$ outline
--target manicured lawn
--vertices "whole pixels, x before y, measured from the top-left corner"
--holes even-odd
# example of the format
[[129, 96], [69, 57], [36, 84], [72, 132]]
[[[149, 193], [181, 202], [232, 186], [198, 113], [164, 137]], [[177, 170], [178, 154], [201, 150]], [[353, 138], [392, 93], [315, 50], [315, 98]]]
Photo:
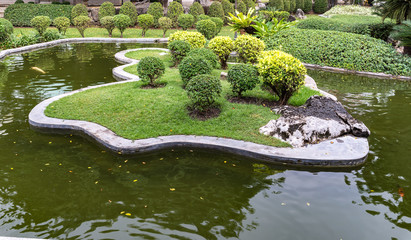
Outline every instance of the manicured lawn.
[[[286, 148], [289, 145], [274, 138], [265, 136], [259, 133], [259, 128], [273, 119], [279, 118], [269, 108], [259, 105], [239, 104], [227, 102], [226, 97], [231, 94], [228, 81], [222, 81], [223, 89], [222, 95], [217, 102], [221, 109], [221, 113], [218, 117], [204, 121], [192, 119], [188, 114], [187, 106], [191, 103], [182, 87], [182, 82], [177, 68], [171, 68], [167, 67], [164, 76], [158, 81], [167, 83], [166, 87], [154, 89], [142, 89], [143, 82], [135, 82], [103, 87], [82, 92], [61, 99], [51, 104], [46, 110], [47, 116], [65, 119], [71, 119], [84, 120], [98, 123], [110, 129], [120, 136], [130, 139], [141, 139], [160, 136], [175, 135], [191, 135], [224, 137]], [[252, 96], [275, 101], [273, 96], [257, 87], [253, 90], [245, 93], [244, 96]], [[304, 88], [289, 101], [295, 104], [303, 98], [307, 98], [317, 92]], [[124, 69], [130, 73], [137, 74], [136, 65]], [[165, 59], [166, 67], [171, 65], [169, 55]], [[218, 77], [222, 70], [214, 70], [213, 74]]]
[[149, 50], [141, 50], [137, 51], [129, 52], [125, 54], [126, 57], [139, 60], [140, 59], [144, 57], [149, 56], [157, 57], [164, 61], [165, 60], [170, 58], [170, 54], [166, 53], [165, 51], [157, 50], [151, 50], [147, 49]]

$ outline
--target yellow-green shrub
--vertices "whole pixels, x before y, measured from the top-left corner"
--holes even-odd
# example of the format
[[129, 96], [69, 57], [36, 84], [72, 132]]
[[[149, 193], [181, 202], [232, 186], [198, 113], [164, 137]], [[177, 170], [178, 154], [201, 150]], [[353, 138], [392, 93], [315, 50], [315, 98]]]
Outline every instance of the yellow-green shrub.
[[257, 38], [250, 35], [240, 35], [234, 42], [234, 50], [238, 53], [240, 60], [241, 61], [245, 63], [255, 63], [257, 60], [258, 55], [264, 50], [265, 46], [264, 42], [261, 40]]
[[47, 16], [37, 16], [33, 18], [30, 23], [31, 23], [31, 26], [37, 30], [40, 36], [42, 36], [46, 29], [50, 26], [51, 22], [51, 19]]
[[234, 48], [234, 42], [230, 37], [224, 36], [220, 36], [214, 38], [209, 41], [208, 48], [209, 48], [217, 55], [220, 61], [222, 69], [226, 69], [227, 67], [227, 60]]
[[65, 34], [67, 29], [69, 28], [70, 24], [70, 19], [69, 19], [66, 17], [58, 17], [53, 20], [53, 25], [58, 29], [59, 33], [64, 34]]
[[206, 40], [204, 36], [201, 33], [197, 32], [191, 32], [181, 31], [177, 31], [169, 36], [169, 43], [175, 40], [182, 40], [188, 42], [191, 46], [192, 49], [197, 48], [201, 48], [205, 46]]

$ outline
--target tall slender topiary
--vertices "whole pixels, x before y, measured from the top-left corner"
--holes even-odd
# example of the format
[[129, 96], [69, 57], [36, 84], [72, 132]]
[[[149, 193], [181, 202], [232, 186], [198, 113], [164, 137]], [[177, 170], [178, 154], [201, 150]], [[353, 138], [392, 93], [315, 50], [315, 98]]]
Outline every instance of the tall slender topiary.
[[164, 10], [161, 4], [162, 3], [157, 2], [153, 2], [155, 3], [151, 3], [148, 9], [147, 14], [149, 14], [153, 16], [154, 20], [154, 27], [159, 27], [158, 20], [160, 18], [164, 16]]
[[233, 14], [234, 16], [234, 5], [228, 0], [222, 0], [222, 5], [224, 12], [225, 17], [224, 18], [224, 22], [226, 25], [229, 21], [227, 17], [229, 17], [229, 13]]
[[167, 15], [173, 22], [173, 26], [176, 27], [178, 26], [178, 17], [185, 12], [181, 4], [175, 1], [174, 1], [172, 2], [171, 2], [168, 8]]
[[142, 37], [145, 37], [145, 34], [148, 29], [154, 25], [154, 19], [152, 15], [148, 14], [143, 14], [138, 16], [138, 23], [139, 25], [142, 29]]
[[88, 12], [87, 7], [83, 4], [77, 4], [72, 8], [71, 15], [72, 22], [74, 19], [75, 18], [79, 16], [87, 16], [88, 18]]
[[284, 10], [284, 1], [282, 0], [269, 0], [268, 7], [272, 7], [277, 9], [275, 10], [280, 10], [280, 11]]
[[104, 2], [100, 7], [98, 14], [99, 21], [101, 21], [101, 19], [107, 16], [114, 16], [115, 14], [115, 8], [113, 3], [106, 1], [108, 2]]
[[119, 14], [127, 15], [130, 18], [131, 22], [131, 26], [137, 25], [136, 24], [138, 20], [138, 14], [137, 10], [135, 6], [132, 2], [126, 2], [121, 6]]
[[320, 14], [325, 13], [327, 11], [328, 7], [328, 0], [315, 0], [315, 2], [313, 8], [314, 12]]
[[304, 1], [304, 5], [302, 10], [306, 13], [309, 13], [312, 9], [312, 0], [302, 0]]
[[214, 1], [210, 6], [208, 12], [208, 16], [213, 17], [218, 17], [224, 20], [224, 11], [221, 3], [217, 1]]
[[195, 2], [190, 6], [189, 13], [190, 14], [194, 16], [194, 22], [195, 24], [198, 20], [198, 16], [205, 13], [203, 8], [201, 4], [199, 2]]

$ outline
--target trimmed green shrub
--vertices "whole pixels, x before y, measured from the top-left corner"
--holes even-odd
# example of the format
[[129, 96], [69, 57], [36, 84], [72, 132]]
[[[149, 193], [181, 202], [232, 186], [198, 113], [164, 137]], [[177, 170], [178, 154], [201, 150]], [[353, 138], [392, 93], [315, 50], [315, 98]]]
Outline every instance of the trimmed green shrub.
[[0, 41], [5, 41], [13, 32], [13, 26], [11, 22], [5, 19], [1, 18], [0, 19]]
[[73, 21], [74, 26], [75, 26], [83, 38], [84, 38], [84, 31], [89, 27], [90, 21], [91, 19], [89, 17], [85, 16], [79, 16], [73, 19]]
[[64, 17], [58, 17], [53, 20], [53, 24], [58, 30], [60, 34], [65, 34], [67, 30], [70, 26], [70, 20], [68, 18]]
[[290, 0], [285, 0], [283, 1], [284, 3], [284, 11], [289, 12], [290, 12], [290, 8], [291, 4], [290, 6]]
[[210, 40], [208, 46], [218, 57], [220, 61], [222, 69], [226, 69], [227, 67], [227, 60], [234, 48], [234, 42], [230, 37], [224, 36], [220, 36], [214, 38]]
[[148, 14], [143, 14], [138, 16], [138, 21], [139, 25], [142, 29], [142, 37], [145, 37], [145, 34], [148, 29], [154, 25], [154, 19], [152, 15]]
[[282, 0], [269, 0], [268, 4], [266, 5], [269, 7], [274, 8], [280, 11], [284, 10], [284, 1]]
[[279, 21], [283, 20], [284, 18], [284, 21], [287, 21], [288, 17], [289, 19], [290, 13], [286, 11], [274, 11], [273, 14], [273, 18], [275, 18]]
[[243, 0], [237, 0], [237, 11], [243, 13], [243, 14], [247, 14], [247, 9], [246, 5]]
[[296, 9], [300, 9], [303, 10], [304, 8], [304, 0], [296, 0]]
[[137, 10], [135, 6], [132, 2], [124, 2], [120, 9], [119, 15], [120, 14], [127, 15], [130, 19], [130, 26], [134, 26], [137, 24], [138, 18], [138, 14]]
[[256, 67], [250, 64], [235, 64], [228, 72], [227, 77], [227, 81], [230, 83], [233, 94], [234, 93], [241, 97], [243, 92], [254, 89], [259, 82], [258, 71]]
[[325, 13], [327, 11], [328, 7], [328, 0], [315, 0], [315, 2], [313, 8], [314, 12], [320, 14]]
[[115, 14], [115, 8], [113, 3], [106, 1], [108, 2], [105, 2], [101, 5], [98, 13], [98, 17], [101, 24], [101, 19], [107, 16], [114, 16]]
[[215, 36], [219, 34], [224, 24], [223, 20], [220, 19], [222, 18], [215, 17], [211, 17], [210, 20], [214, 22], [216, 26], [216, 29]]
[[268, 49], [278, 49], [291, 54], [305, 63], [316, 64], [323, 66], [328, 66], [360, 71], [377, 72], [381, 72], [396, 75], [402, 75], [411, 76], [411, 59], [396, 52], [392, 46], [384, 41], [367, 36], [349, 33], [332, 31], [326, 31], [294, 28], [285, 30], [280, 32], [273, 37], [264, 39]]
[[265, 46], [264, 42], [261, 40], [255, 37], [248, 35], [240, 35], [234, 42], [234, 49], [238, 54], [240, 61], [246, 63], [255, 63], [257, 60], [258, 55], [264, 50]]
[[[338, 15], [366, 15], [371, 16], [375, 10], [373, 8], [357, 5], [336, 5], [333, 7], [325, 13], [323, 14], [327, 16]], [[371, 1], [368, 2], [371, 3]]]
[[254, 9], [255, 11], [255, 1], [253, 0], [245, 0], [244, 2], [246, 6], [246, 7], [248, 13], [249, 9]]
[[24, 4], [24, 1], [22, 0], [16, 0], [14, 4]]
[[178, 18], [178, 23], [180, 27], [184, 30], [186, 30], [191, 27], [194, 23], [194, 17], [190, 14], [181, 14]]
[[196, 57], [186, 56], [181, 62], [179, 65], [179, 72], [183, 82], [183, 85], [186, 86], [189, 81], [194, 77], [203, 74], [211, 74], [212, 70], [213, 69], [211, 65], [207, 60], [200, 57]]
[[229, 17], [229, 13], [233, 14], [234, 16], [234, 10], [235, 12], [234, 5], [228, 0], [222, 0], [222, 5], [225, 17], [224, 18], [224, 23], [227, 24], [229, 22], [227, 17]]
[[88, 12], [87, 7], [83, 4], [76, 4], [72, 9], [71, 14], [71, 18], [73, 22], [74, 25], [74, 18], [75, 18], [79, 16], [87, 16], [88, 18]]
[[162, 17], [158, 19], [158, 23], [159, 27], [163, 30], [163, 39], [165, 36], [167, 31], [171, 28], [173, 24], [171, 19], [167, 17]]
[[190, 6], [189, 13], [189, 14], [193, 15], [195, 19], [194, 18], [194, 23], [195, 23], [199, 20], [197, 19], [199, 15], [205, 14], [204, 10], [200, 3], [199, 2], [195, 2]]
[[218, 17], [222, 19], [224, 22], [224, 16], [225, 16], [223, 8], [221, 3], [217, 1], [213, 1], [209, 8], [208, 13], [207, 15], [211, 17]]
[[370, 36], [379, 39], [383, 39], [381, 40], [387, 41], [395, 25], [394, 23], [375, 23], [377, 24], [373, 24], [369, 25], [370, 35]]
[[112, 37], [112, 33], [115, 27], [114, 17], [110, 16], [108, 16], [101, 18], [100, 21], [101, 26], [105, 28], [108, 31], [109, 37]]
[[209, 61], [209, 62], [213, 68], [218, 69], [220, 66], [219, 61], [217, 56], [211, 49], [203, 48], [197, 48], [199, 49], [194, 49], [190, 51], [187, 55], [188, 56], [195, 57], [199, 57]]
[[173, 26], [176, 27], [178, 26], [178, 17], [185, 12], [181, 4], [175, 1], [173, 1], [173, 3], [172, 1], [168, 7], [167, 16], [168, 17], [173, 20]]
[[296, 11], [296, 0], [290, 0], [290, 11], [291, 13]]
[[303, 0], [304, 2], [303, 9], [302, 9], [305, 13], [309, 13], [312, 9], [312, 0]]
[[155, 80], [159, 78], [160, 76], [164, 74], [165, 70], [165, 66], [164, 64], [159, 58], [155, 57], [147, 56], [148, 57], [143, 57], [139, 62], [137, 66], [137, 70], [138, 74], [142, 81], [146, 82], [150, 85], [155, 87]]
[[121, 34], [121, 38], [123, 37], [123, 33], [132, 23], [131, 19], [130, 18], [128, 15], [120, 14], [119, 15], [115, 15], [113, 18], [115, 27], [118, 28]]
[[261, 22], [261, 20], [265, 20], [267, 22], [271, 21], [273, 17], [273, 12], [271, 11], [264, 10], [260, 10], [258, 14], [258, 18]]
[[23, 27], [27, 27], [31, 26], [30, 23], [31, 19], [37, 16], [48, 16], [52, 20], [56, 19], [55, 18], [63, 16], [71, 19], [71, 13], [73, 6], [62, 5], [42, 4], [13, 4], [9, 5], [5, 11], [4, 18], [10, 21], [14, 26]]
[[188, 52], [190, 52], [191, 48], [190, 44], [188, 42], [181, 40], [177, 40], [173, 41], [168, 44], [168, 48], [170, 51], [172, 55], [172, 59], [174, 66], [178, 65], [181, 61], [183, 59], [187, 56]]
[[201, 33], [203, 35], [209, 40], [215, 36], [216, 31], [216, 27], [215, 23], [211, 20], [201, 20], [196, 23], [196, 27], [197, 31]]
[[192, 107], [197, 110], [202, 111], [206, 110], [213, 105], [213, 104], [221, 94], [222, 90], [221, 82], [217, 77], [207, 74], [203, 74], [192, 78], [188, 83], [186, 87], [187, 94], [189, 98], [192, 102]]
[[40, 36], [42, 36], [45, 30], [49, 27], [51, 23], [51, 19], [47, 16], [36, 16], [38, 17], [34, 17], [31, 21], [31, 26], [36, 29]]
[[181, 40], [185, 41], [189, 43], [192, 49], [197, 48], [201, 48], [205, 46], [206, 40], [204, 36], [201, 33], [197, 32], [191, 32], [181, 31], [177, 31], [169, 36], [169, 43], [175, 40]]
[[152, 15], [154, 19], [154, 25], [156, 28], [159, 27], [159, 23], [158, 22], [159, 18], [163, 17], [164, 15], [164, 10], [162, 4], [159, 2], [153, 2], [155, 3], [150, 3], [147, 13], [148, 14]]
[[289, 54], [285, 53], [281, 51], [266, 51], [268, 52], [263, 52], [259, 58], [257, 67], [260, 75], [262, 77], [264, 85], [265, 85], [272, 89], [275, 94], [279, 97], [279, 101], [280, 105], [288, 104], [287, 103], [289, 99], [300, 87], [304, 85], [305, 80], [305, 76], [307, 72], [303, 64], [296, 58]]
[[207, 15], [203, 14], [202, 14], [197, 17], [197, 21], [206, 20], [210, 20], [211, 17]]

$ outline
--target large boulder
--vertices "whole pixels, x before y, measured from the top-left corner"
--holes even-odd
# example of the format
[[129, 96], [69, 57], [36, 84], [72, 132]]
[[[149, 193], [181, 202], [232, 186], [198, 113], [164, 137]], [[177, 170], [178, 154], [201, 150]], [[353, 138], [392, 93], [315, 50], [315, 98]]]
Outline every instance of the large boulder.
[[138, 14], [138, 15], [145, 14], [147, 13], [150, 3], [150, 1], [148, 0], [142, 0], [134, 3], [136, 7]]
[[296, 14], [295, 12], [295, 17], [299, 19], [305, 19], [306, 17], [304, 13], [301, 9], [297, 9]]
[[327, 97], [317, 96], [312, 96], [307, 100], [306, 104], [300, 107], [284, 106], [273, 110], [282, 116], [276, 120], [272, 120], [266, 125], [260, 128], [260, 133], [278, 138], [287, 142], [296, 147], [300, 147], [309, 144], [314, 144], [324, 140], [331, 139], [350, 134], [359, 137], [367, 137], [371, 134], [366, 126], [360, 121], [352, 117], [339, 102]]

